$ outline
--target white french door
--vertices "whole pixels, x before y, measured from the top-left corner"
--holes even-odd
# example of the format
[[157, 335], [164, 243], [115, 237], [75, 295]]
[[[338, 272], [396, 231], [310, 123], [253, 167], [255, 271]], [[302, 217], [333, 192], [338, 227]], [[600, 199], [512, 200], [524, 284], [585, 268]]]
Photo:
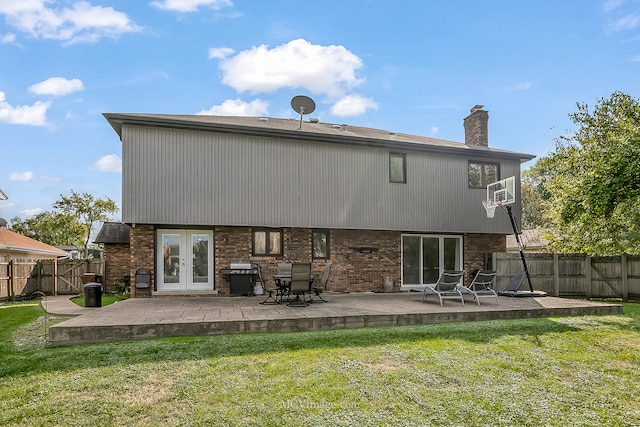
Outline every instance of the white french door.
[[213, 232], [208, 230], [192, 230], [158, 229], [157, 234], [157, 291], [205, 291], [214, 289], [213, 272]]

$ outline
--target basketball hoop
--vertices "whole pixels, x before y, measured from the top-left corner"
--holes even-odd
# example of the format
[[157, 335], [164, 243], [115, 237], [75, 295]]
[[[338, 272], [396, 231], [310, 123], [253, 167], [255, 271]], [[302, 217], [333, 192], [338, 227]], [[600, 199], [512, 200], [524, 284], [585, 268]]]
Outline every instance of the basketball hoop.
[[482, 201], [484, 207], [485, 207], [487, 215], [487, 218], [494, 218], [496, 206], [500, 205], [500, 202], [494, 199], [486, 199]]

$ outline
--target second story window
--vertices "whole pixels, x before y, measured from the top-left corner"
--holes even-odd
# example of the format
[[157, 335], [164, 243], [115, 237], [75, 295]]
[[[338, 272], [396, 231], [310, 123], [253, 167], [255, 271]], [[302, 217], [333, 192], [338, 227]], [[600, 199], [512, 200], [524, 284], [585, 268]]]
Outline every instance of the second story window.
[[406, 183], [406, 154], [402, 153], [395, 153], [391, 152], [389, 155], [389, 181], [392, 183]]
[[499, 164], [495, 163], [489, 163], [470, 161], [468, 164], [468, 184], [469, 188], [485, 188], [489, 184], [499, 180]]
[[282, 256], [282, 230], [278, 229], [253, 229], [253, 255], [276, 256]]

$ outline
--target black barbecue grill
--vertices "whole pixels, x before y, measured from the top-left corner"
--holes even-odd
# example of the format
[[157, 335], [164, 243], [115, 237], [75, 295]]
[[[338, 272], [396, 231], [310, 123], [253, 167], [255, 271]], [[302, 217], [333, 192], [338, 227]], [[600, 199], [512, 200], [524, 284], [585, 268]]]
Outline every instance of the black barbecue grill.
[[234, 261], [230, 263], [230, 267], [225, 269], [220, 270], [221, 274], [228, 276], [230, 284], [230, 295], [253, 295], [253, 292], [255, 277], [258, 273], [258, 269], [253, 267], [249, 261]]

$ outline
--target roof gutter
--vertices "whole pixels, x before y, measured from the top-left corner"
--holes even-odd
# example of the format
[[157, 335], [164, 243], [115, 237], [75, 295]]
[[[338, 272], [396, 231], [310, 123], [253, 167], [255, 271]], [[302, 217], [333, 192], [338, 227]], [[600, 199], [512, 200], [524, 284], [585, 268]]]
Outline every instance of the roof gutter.
[[58, 257], [68, 257], [68, 253], [62, 253], [58, 251], [43, 250], [26, 247], [8, 245], [0, 244], [0, 249], [18, 252], [30, 253], [35, 254], [51, 255], [55, 255]]

